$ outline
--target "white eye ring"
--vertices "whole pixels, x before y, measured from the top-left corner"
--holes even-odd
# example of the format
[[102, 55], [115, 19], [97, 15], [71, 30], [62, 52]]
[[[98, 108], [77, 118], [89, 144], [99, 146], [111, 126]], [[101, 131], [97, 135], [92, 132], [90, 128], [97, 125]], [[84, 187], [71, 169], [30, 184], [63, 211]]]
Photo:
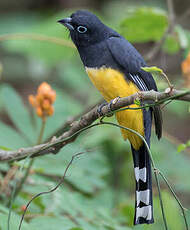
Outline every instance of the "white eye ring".
[[81, 33], [85, 33], [87, 30], [87, 28], [83, 26], [78, 26], [77, 29], [78, 32]]

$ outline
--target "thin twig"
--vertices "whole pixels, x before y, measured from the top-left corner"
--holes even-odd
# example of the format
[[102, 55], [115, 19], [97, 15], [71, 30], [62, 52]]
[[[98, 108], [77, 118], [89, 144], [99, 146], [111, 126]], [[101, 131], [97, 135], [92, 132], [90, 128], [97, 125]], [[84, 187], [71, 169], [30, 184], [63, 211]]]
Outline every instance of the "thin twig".
[[42, 119], [41, 122], [42, 120], [40, 132], [37, 140], [37, 144], [41, 144], [42, 142], [45, 129], [46, 123], [46, 119]]
[[152, 59], [158, 54], [167, 38], [169, 34], [171, 34], [173, 32], [175, 25], [175, 14], [174, 9], [173, 0], [167, 0], [168, 13], [169, 17], [169, 23], [168, 27], [165, 31], [160, 41], [158, 41], [152, 49], [145, 57], [146, 61], [150, 61]]
[[170, 32], [171, 30], [169, 25], [168, 27], [165, 31], [161, 39], [161, 40], [158, 41], [154, 46], [148, 53], [148, 54], [145, 55], [145, 59], [147, 62], [151, 60], [158, 54], [161, 49], [161, 48], [163, 45], [165, 41], [168, 36], [168, 35]]
[[29, 206], [33, 200], [42, 195], [51, 193], [53, 192], [64, 182], [66, 174], [69, 168], [73, 162], [75, 158], [87, 152], [79, 152], [81, 153], [74, 154], [71, 159], [64, 172], [64, 174], [57, 185], [53, 188], [50, 190], [43, 192], [41, 192], [37, 194], [33, 197], [32, 198], [27, 204], [25, 209], [23, 213], [20, 221], [18, 230], [21, 230], [22, 223], [24, 219], [24, 217]]
[[164, 223], [165, 227], [166, 230], [168, 229], [167, 225], [166, 216], [165, 218], [164, 208], [162, 207], [164, 207], [162, 198], [160, 184], [159, 179], [157, 173], [158, 173], [158, 169], [154, 168], [154, 173], [157, 186], [158, 190], [159, 197], [161, 210]]
[[173, 31], [175, 25], [175, 21], [176, 19], [174, 7], [173, 0], [167, 0], [167, 4], [169, 16], [169, 24], [170, 22], [171, 31]]
[[172, 194], [180, 207], [183, 215], [186, 228], [186, 230], [190, 229], [188, 227], [188, 225], [186, 217], [185, 212], [187, 209], [183, 207], [183, 206], [180, 201], [171, 185], [170, 185], [168, 181], [162, 172], [159, 170], [158, 172], [159, 174], [165, 182]]
[[177, 22], [179, 24], [184, 24], [182, 23], [186, 20], [187, 22], [187, 19], [190, 15], [190, 8], [186, 9], [186, 11], [181, 13], [183, 14], [179, 16], [181, 17], [178, 17]]
[[174, 87], [171, 83], [167, 75], [162, 71], [162, 74], [165, 78], [167, 82], [170, 89], [170, 91], [172, 91]]
[[8, 34], [0, 35], [0, 42], [10, 40], [21, 40], [28, 39], [40, 41], [44, 41], [52, 43], [63, 46], [66, 46], [71, 48], [75, 48], [72, 42], [70, 41], [69, 41], [55, 37], [39, 34], [31, 33], [33, 34], [27, 33], [16, 33], [12, 34]]

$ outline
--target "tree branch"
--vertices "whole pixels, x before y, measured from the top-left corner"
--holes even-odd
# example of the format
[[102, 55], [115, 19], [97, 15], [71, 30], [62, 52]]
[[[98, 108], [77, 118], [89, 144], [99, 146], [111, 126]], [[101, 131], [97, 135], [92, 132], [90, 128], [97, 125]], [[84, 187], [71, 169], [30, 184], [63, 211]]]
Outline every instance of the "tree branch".
[[[94, 126], [98, 126], [98, 123], [92, 124], [95, 120], [99, 118], [99, 115], [97, 111], [97, 106], [91, 110], [81, 117], [80, 121], [75, 121], [71, 124], [71, 128], [60, 136], [58, 138], [54, 137], [49, 142], [31, 147], [23, 148], [17, 149], [19, 150], [14, 150], [10, 151], [0, 150], [0, 161], [3, 162], [18, 160], [23, 159], [27, 157], [35, 157], [44, 155], [52, 153], [55, 154], [59, 152], [59, 150], [69, 143], [73, 142], [80, 133]], [[135, 100], [138, 99], [142, 102], [151, 101], [153, 102], [150, 106], [161, 104], [169, 100], [181, 100], [190, 102], [190, 91], [185, 91], [173, 90], [170, 92], [157, 92], [152, 90], [150, 91], [139, 92], [130, 96], [122, 98], [118, 98], [118, 100], [114, 103], [112, 103], [112, 110], [115, 111], [124, 107], [134, 104]], [[107, 105], [102, 108], [102, 115], [104, 116], [110, 113], [110, 109], [108, 105]], [[125, 109], [130, 109], [129, 107]]]

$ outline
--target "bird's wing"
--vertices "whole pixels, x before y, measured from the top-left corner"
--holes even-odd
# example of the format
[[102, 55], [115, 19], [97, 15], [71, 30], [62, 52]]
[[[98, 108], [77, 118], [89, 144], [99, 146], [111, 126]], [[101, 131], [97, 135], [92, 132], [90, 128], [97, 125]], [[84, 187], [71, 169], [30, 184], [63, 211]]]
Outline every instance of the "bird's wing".
[[127, 78], [132, 81], [137, 85], [139, 89], [143, 91], [152, 89], [157, 90], [157, 88], [154, 80], [151, 74], [142, 70], [141, 67], [147, 66], [144, 60], [137, 50], [126, 40], [122, 37], [109, 37], [111, 38], [107, 39], [107, 43], [109, 50], [117, 63], [117, 64], [121, 66], [121, 69], [124, 69], [124, 72]]
[[[157, 91], [157, 87], [155, 82], [151, 74], [147, 72], [142, 70], [141, 67], [147, 66], [144, 60], [137, 50], [126, 40], [122, 37], [110, 37], [107, 41], [108, 48], [114, 59], [124, 72], [127, 79], [133, 81], [141, 91], [145, 91], [150, 90], [152, 89]], [[154, 106], [156, 107], [153, 107], [154, 118], [155, 124], [156, 134], [160, 140], [162, 134], [162, 116], [161, 111], [159, 106]]]

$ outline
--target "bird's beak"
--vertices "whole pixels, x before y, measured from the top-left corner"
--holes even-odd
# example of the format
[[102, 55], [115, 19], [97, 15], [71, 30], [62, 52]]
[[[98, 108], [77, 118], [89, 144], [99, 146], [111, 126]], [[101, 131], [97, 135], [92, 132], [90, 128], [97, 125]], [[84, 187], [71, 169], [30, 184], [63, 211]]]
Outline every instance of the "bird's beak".
[[74, 27], [72, 25], [72, 18], [68, 17], [69, 18], [65, 18], [57, 21], [58, 23], [62, 24], [70, 30], [74, 30]]

